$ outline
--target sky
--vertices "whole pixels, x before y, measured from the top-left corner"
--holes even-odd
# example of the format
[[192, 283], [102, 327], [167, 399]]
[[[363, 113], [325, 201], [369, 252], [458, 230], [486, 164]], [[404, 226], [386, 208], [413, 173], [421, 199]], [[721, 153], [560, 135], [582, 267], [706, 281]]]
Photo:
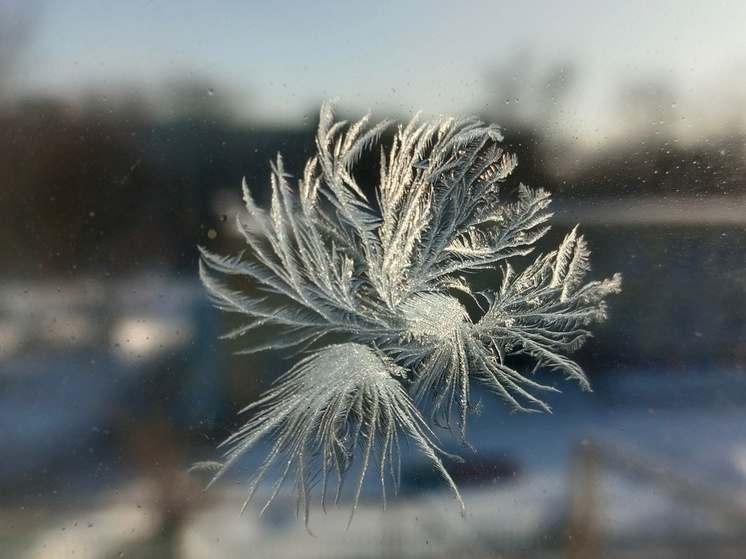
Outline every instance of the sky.
[[[23, 21], [27, 29], [6, 79], [11, 99], [31, 95], [74, 97], [96, 92], [113, 96], [136, 90], [144, 93], [155, 103], [168, 101], [169, 86], [191, 80], [204, 86], [206, 94], [231, 105], [233, 118], [283, 126], [298, 124], [326, 98], [341, 97], [341, 108], [356, 114], [371, 109], [379, 116], [476, 112], [549, 119], [546, 125], [589, 139], [624, 133], [624, 120], [641, 112], [640, 105], [663, 102], [690, 121], [685, 126], [695, 130], [703, 118], [733, 122], [733, 113], [746, 108], [746, 2], [653, 1], [599, 2], [401, 1], [264, 1], [132, 0], [127, 2], [0, 0], [4, 28]], [[541, 97], [541, 85], [548, 74], [561, 66], [573, 80], [561, 100]]]

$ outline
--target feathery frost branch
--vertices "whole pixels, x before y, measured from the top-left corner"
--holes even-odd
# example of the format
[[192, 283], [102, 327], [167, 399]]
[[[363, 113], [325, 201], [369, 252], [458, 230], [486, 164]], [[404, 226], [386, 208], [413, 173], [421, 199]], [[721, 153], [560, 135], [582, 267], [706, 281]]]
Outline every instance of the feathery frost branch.
[[[605, 296], [620, 291], [621, 277], [583, 283], [590, 266], [586, 241], [573, 228], [556, 251], [540, 256], [518, 273], [508, 260], [528, 254], [548, 229], [550, 196], [546, 191], [519, 184], [517, 200], [509, 202], [499, 190], [518, 162], [503, 149], [501, 129], [472, 118], [443, 118], [421, 123], [416, 117], [396, 131], [390, 148], [380, 148], [380, 182], [376, 189], [377, 211], [355, 179], [355, 166], [365, 152], [377, 145], [389, 122], [368, 126], [369, 116], [352, 125], [334, 121], [332, 102], [322, 106], [315, 155], [309, 160], [296, 189], [279, 158], [272, 166], [271, 197], [267, 208], [258, 207], [245, 183], [242, 193], [253, 228], [238, 220], [249, 254], [226, 257], [201, 249], [200, 276], [216, 307], [246, 316], [246, 323], [225, 336], [247, 339], [246, 352], [285, 348], [310, 351], [262, 397], [246, 409], [252, 418], [225, 442], [230, 448], [215, 478], [263, 439], [269, 444], [268, 454], [250, 481], [247, 503], [265, 477], [276, 475], [265, 509], [287, 481], [292, 486], [307, 525], [312, 487], [319, 486], [323, 505], [333, 483], [335, 503], [350, 472], [355, 472], [352, 512], [357, 506], [365, 476], [375, 470], [385, 501], [387, 480], [398, 487], [401, 436], [413, 440], [453, 492], [463, 511], [463, 501], [441, 458], [459, 459], [440, 451], [430, 425], [449, 428], [454, 419], [465, 446], [471, 382], [480, 383], [519, 410], [534, 411], [550, 409], [534, 392], [552, 390], [511, 366], [511, 355], [528, 356], [538, 368], [556, 370], [590, 388], [581, 367], [565, 355], [580, 347], [589, 336], [588, 325], [606, 319]], [[501, 280], [495, 289], [476, 293], [463, 275], [485, 269], [501, 270]], [[232, 290], [220, 276], [246, 277], [256, 288], [246, 292]], [[257, 329], [278, 328], [282, 335], [269, 342], [251, 339]], [[480, 303], [481, 313], [468, 313], [457, 293]], [[324, 342], [331, 335], [340, 343]]]

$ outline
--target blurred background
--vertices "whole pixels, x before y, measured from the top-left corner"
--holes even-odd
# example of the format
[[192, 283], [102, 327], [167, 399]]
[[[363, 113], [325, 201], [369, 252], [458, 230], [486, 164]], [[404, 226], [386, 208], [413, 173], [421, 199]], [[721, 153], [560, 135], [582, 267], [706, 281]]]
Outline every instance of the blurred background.
[[[261, 2], [141, 1], [123, 2], [0, 0], [0, 556], [13, 558], [452, 557], [743, 557], [746, 550], [746, 41], [746, 4], [737, 1], [519, 2]], [[467, 458], [453, 473], [467, 503], [467, 518], [461, 519], [450, 493], [413, 454], [403, 461], [402, 489], [383, 511], [374, 484], [348, 529], [349, 495], [337, 509], [312, 511], [309, 537], [287, 491], [260, 517], [261, 495], [239, 516], [252, 459], [205, 492], [206, 477], [187, 471], [194, 461], [219, 458], [216, 445], [243, 420], [236, 414], [290, 364], [276, 355], [235, 356], [241, 345], [218, 340], [232, 319], [211, 309], [197, 278], [198, 243], [224, 254], [242, 248], [233, 230], [244, 176], [261, 201], [268, 188], [269, 162], [281, 150], [288, 170], [297, 174], [311, 154], [319, 104], [337, 96], [339, 118], [356, 119], [371, 109], [374, 118], [474, 114], [505, 127], [506, 142], [520, 158], [515, 180], [553, 192], [555, 216], [548, 247], [578, 222], [591, 247], [594, 280], [623, 272], [623, 293], [610, 299], [610, 318], [575, 357], [590, 377], [594, 393], [549, 377], [564, 393], [551, 400], [554, 414], [513, 414], [497, 399], [485, 394], [482, 414], [468, 423], [474, 454], [441, 433], [444, 445]]]

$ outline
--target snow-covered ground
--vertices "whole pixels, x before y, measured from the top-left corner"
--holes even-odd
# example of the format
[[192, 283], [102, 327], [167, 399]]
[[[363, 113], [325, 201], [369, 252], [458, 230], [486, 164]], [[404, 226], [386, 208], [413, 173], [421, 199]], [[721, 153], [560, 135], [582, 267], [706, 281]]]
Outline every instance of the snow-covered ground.
[[[442, 483], [431, 478], [415, 454], [405, 456], [400, 495], [389, 495], [384, 512], [376, 482], [371, 480], [348, 528], [351, 501], [346, 493], [337, 507], [310, 510], [309, 534], [295, 514], [295, 498], [284, 491], [260, 517], [263, 493], [258, 494], [242, 514], [245, 475], [240, 468], [203, 493], [193, 474], [174, 472], [183, 481], [172, 486], [171, 503], [152, 479], [120, 466], [121, 477], [113, 476], [105, 489], [76, 498], [41, 494], [17, 508], [0, 506], [0, 517], [7, 520], [0, 532], [0, 542], [18, 558], [101, 557], [142, 555], [143, 546], [164, 545], [179, 558], [280, 557], [476, 557], [567, 548], [568, 530], [588, 530], [596, 545], [615, 546], [646, 542], [661, 546], [690, 541], [746, 543], [746, 524], [738, 522], [746, 512], [746, 390], [743, 378], [729, 371], [639, 371], [609, 373], [595, 384], [595, 393], [582, 393], [570, 384], [563, 387], [566, 393], [552, 397], [553, 414], [515, 414], [490, 395], [482, 394], [484, 412], [469, 419], [468, 432], [476, 452], [444, 444], [468, 460], [457, 478], [468, 511], [463, 519], [452, 495]], [[54, 472], [54, 462], [44, 467], [78, 487], [91, 476], [84, 468], [107, 468], [94, 460], [78, 462], [77, 470]], [[163, 530], [163, 516], [178, 520], [166, 543], [152, 543]], [[572, 527], [578, 513], [584, 525]]]

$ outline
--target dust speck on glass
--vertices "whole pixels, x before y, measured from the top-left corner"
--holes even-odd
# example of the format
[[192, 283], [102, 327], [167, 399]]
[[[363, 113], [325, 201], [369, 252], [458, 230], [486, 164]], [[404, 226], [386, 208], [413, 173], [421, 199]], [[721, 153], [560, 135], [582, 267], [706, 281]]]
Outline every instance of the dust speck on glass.
[[[229, 448], [222, 463], [209, 463], [218, 469], [213, 482], [245, 453], [267, 438], [268, 453], [249, 481], [247, 503], [265, 477], [276, 474], [265, 509], [288, 481], [297, 495], [299, 510], [307, 524], [312, 489], [319, 491], [321, 503], [338, 498], [345, 482], [353, 485], [352, 518], [366, 474], [378, 476], [385, 505], [387, 481], [398, 487], [402, 438], [411, 438], [453, 491], [463, 513], [464, 504], [445, 464], [459, 458], [441, 450], [432, 428], [457, 426], [461, 442], [466, 445], [471, 381], [482, 384], [517, 410], [549, 410], [537, 393], [554, 388], [535, 382], [533, 372], [540, 368], [555, 370], [589, 388], [581, 367], [567, 356], [589, 337], [587, 325], [605, 319], [605, 297], [620, 290], [621, 276], [583, 283], [589, 268], [589, 251], [577, 228], [568, 233], [557, 250], [541, 255], [519, 271], [509, 263], [511, 257], [527, 255], [548, 229], [550, 194], [521, 184], [512, 201], [499, 191], [518, 163], [503, 147], [501, 129], [472, 118], [442, 118], [421, 123], [416, 117], [396, 131], [391, 148], [380, 148], [380, 177], [374, 205], [356, 180], [355, 169], [364, 151], [376, 149], [389, 121], [370, 126], [368, 116], [353, 124], [334, 121], [333, 102], [321, 107], [316, 155], [308, 161], [296, 189], [279, 156], [272, 169], [271, 199], [266, 209], [258, 206], [245, 183], [242, 191], [249, 216], [239, 216], [238, 226], [247, 243], [247, 255], [220, 256], [203, 249], [199, 275], [215, 304], [221, 309], [246, 315], [246, 322], [226, 336], [246, 338], [246, 353], [287, 347], [298, 350], [298, 362], [259, 400], [246, 408], [252, 418], [223, 443]], [[496, 272], [495, 289], [477, 290], [468, 279], [482, 269]], [[510, 359], [517, 354], [533, 364], [533, 370], [518, 370]], [[228, 276], [243, 276], [250, 288], [238, 289]], [[273, 332], [268, 338], [255, 335], [262, 330]]]

